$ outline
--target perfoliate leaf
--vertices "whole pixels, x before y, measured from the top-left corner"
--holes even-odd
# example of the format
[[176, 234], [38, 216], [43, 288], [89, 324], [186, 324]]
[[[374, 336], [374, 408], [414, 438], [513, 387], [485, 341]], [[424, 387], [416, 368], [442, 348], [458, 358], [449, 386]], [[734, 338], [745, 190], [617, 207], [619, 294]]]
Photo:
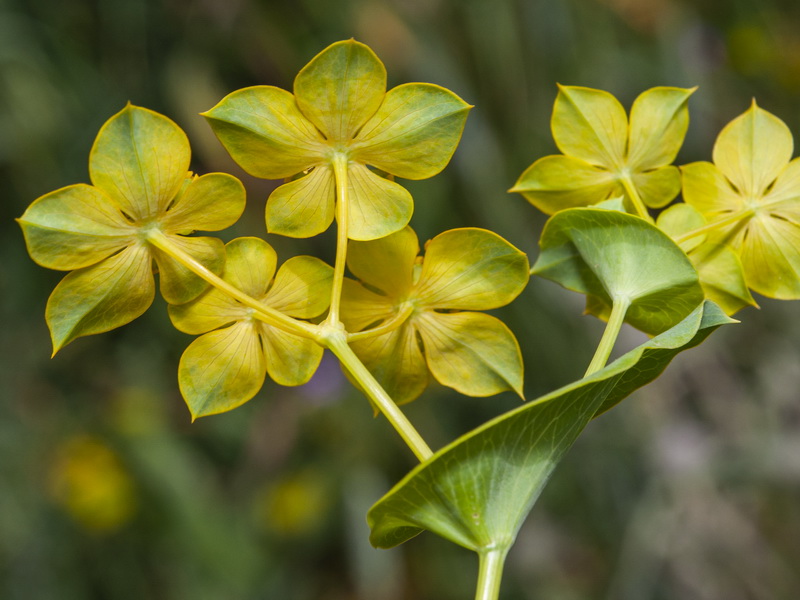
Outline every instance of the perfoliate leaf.
[[632, 181], [644, 203], [651, 208], [662, 208], [671, 202], [679, 194], [681, 187], [681, 178], [679, 168], [670, 165], [643, 172], [637, 173], [632, 177]]
[[394, 298], [402, 299], [410, 290], [414, 282], [414, 270], [415, 262], [420, 250], [418, 239], [414, 231], [408, 226], [398, 232], [380, 239], [367, 242], [352, 241], [348, 244], [347, 265], [351, 272], [360, 280]]
[[701, 212], [710, 227], [720, 223], [709, 235], [710, 241], [729, 245], [740, 257], [748, 287], [768, 297], [783, 299], [800, 299], [800, 190], [800, 158], [789, 162], [792, 150], [792, 139], [787, 127], [778, 118], [753, 104], [750, 109], [726, 126], [720, 134], [714, 148], [715, 165], [708, 163], [694, 163], [683, 167], [683, 190], [685, 201]]
[[275, 309], [293, 317], [301, 319], [310, 319], [318, 316], [327, 310], [330, 303], [333, 269], [321, 260], [315, 257], [307, 256], [297, 256], [287, 260], [278, 271], [273, 284], [269, 291], [264, 297], [264, 301]]
[[315, 373], [323, 355], [323, 348], [310, 339], [297, 336], [267, 325], [262, 325], [262, 340], [268, 373], [276, 383], [286, 386], [297, 386], [307, 383]]
[[493, 395], [511, 389], [523, 398], [523, 364], [519, 346], [513, 334], [499, 319], [482, 313], [464, 312], [445, 314], [426, 312], [415, 322], [424, 345], [428, 367], [439, 383], [466, 395], [480, 397]]
[[41, 197], [31, 204], [19, 220], [24, 234], [29, 254], [37, 264], [51, 269], [72, 270], [95, 264], [128, 245], [135, 239], [135, 232], [130, 222], [126, 220], [110, 198], [97, 188], [82, 184], [78, 184], [59, 189]]
[[74, 271], [66, 276], [56, 287], [48, 300], [46, 315], [55, 353], [69, 342], [79, 337], [108, 331], [129, 323], [146, 311], [153, 302], [155, 287], [151, 264], [152, 260], [146, 247], [136, 244], [95, 265]]
[[368, 119], [376, 112], [384, 99], [386, 88], [386, 71], [383, 64], [369, 47], [352, 40], [333, 43], [317, 55], [298, 73], [294, 83], [295, 98], [301, 111], [323, 134], [331, 142], [350, 141]]
[[122, 210], [133, 219], [140, 219], [163, 212], [181, 188], [190, 163], [190, 146], [185, 134], [175, 123], [166, 117], [147, 109], [129, 105], [106, 122], [99, 132], [90, 154], [89, 170], [92, 183], [111, 197]]
[[499, 417], [454, 441], [414, 469], [369, 510], [368, 519], [371, 530], [370, 540], [374, 546], [386, 548], [396, 546], [426, 529], [476, 552], [511, 547], [519, 529], [557, 464], [592, 417], [617, 403], [634, 391], [657, 377], [675, 355], [698, 344], [718, 326], [731, 321], [712, 304], [701, 305], [672, 329], [630, 352], [590, 377], [576, 382]]
[[577, 208], [556, 213], [547, 223], [540, 239], [541, 253], [531, 272], [552, 280], [568, 289], [592, 296], [610, 308], [615, 301], [630, 302], [625, 320], [635, 327], [651, 334], [657, 334], [673, 326], [691, 312], [704, 298], [696, 270], [683, 252], [665, 233], [643, 219], [618, 212], [587, 208]]
[[239, 219], [245, 208], [245, 188], [238, 179], [230, 175], [222, 173], [210, 173], [193, 179], [178, 196], [160, 221], [165, 232], [188, 233], [195, 230], [206, 231], [216, 231], [224, 229], [232, 225]]
[[395, 87], [387, 93], [378, 111], [360, 130], [354, 144], [354, 158], [400, 177], [408, 179], [424, 179], [434, 176], [444, 168], [451, 158], [461, 137], [468, 113], [472, 107], [450, 91], [432, 84], [412, 83]]

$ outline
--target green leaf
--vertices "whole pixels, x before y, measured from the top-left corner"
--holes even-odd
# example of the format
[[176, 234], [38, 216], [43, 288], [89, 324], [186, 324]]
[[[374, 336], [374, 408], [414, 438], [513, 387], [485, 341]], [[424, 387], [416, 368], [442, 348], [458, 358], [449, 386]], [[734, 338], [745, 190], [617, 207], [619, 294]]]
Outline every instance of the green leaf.
[[405, 179], [424, 179], [434, 176], [444, 168], [451, 158], [462, 135], [468, 112], [472, 107], [452, 92], [436, 85], [423, 83], [412, 83], [396, 87], [389, 91], [377, 112], [362, 128], [353, 145], [353, 158]]
[[203, 114], [222, 144], [232, 157], [246, 172], [257, 177], [272, 179], [287, 178], [317, 164], [322, 163], [326, 147], [324, 138], [314, 126], [300, 111], [292, 94], [285, 90], [270, 86], [256, 86], [235, 91], [224, 98], [214, 107]]
[[323, 134], [330, 141], [350, 141], [365, 123], [379, 108], [386, 92], [386, 70], [382, 63], [368, 46], [352, 40], [333, 43], [311, 60], [298, 74], [293, 85], [297, 104], [302, 112]]
[[635, 101], [631, 109], [630, 122], [630, 140], [627, 152], [629, 165], [635, 165], [637, 170], [644, 171], [672, 163], [675, 159], [683, 143], [689, 122], [687, 100], [697, 88], [688, 89], [669, 87], [656, 87], [642, 93]]
[[90, 176], [93, 184], [108, 194], [127, 215], [136, 220], [156, 215], [164, 211], [182, 187], [190, 163], [190, 146], [185, 134], [175, 123], [166, 117], [147, 109], [128, 104], [125, 108], [106, 122], [99, 131], [90, 154], [89, 165]]
[[126, 220], [110, 198], [97, 188], [83, 184], [78, 184], [59, 189], [41, 197], [32, 203], [18, 221], [22, 228], [29, 254], [37, 264], [51, 269], [72, 270], [92, 265], [106, 258], [135, 240], [135, 233], [132, 224]]
[[704, 298], [696, 270], [681, 249], [661, 230], [640, 218], [618, 212], [589, 208], [577, 208], [556, 213], [546, 224], [540, 240], [541, 253], [531, 272], [552, 280], [568, 289], [593, 296], [609, 309], [615, 300], [631, 302], [625, 320], [635, 327], [651, 334], [657, 334], [673, 326], [691, 312]]
[[520, 193], [533, 205], [546, 214], [552, 214], [568, 208], [593, 205], [603, 201], [610, 196], [621, 192], [613, 174], [606, 169], [597, 167], [583, 160], [563, 155], [554, 155], [540, 158], [524, 171], [510, 192]]
[[362, 164], [351, 162], [347, 166], [349, 195], [350, 202], [348, 212], [348, 235], [350, 239], [363, 241], [381, 238], [400, 230], [409, 223], [413, 210], [413, 199], [410, 193], [402, 186], [388, 179], [379, 176]]
[[265, 217], [268, 232], [295, 238], [311, 237], [325, 231], [333, 223], [335, 208], [335, 181], [331, 168], [325, 164], [316, 167], [308, 174], [300, 178], [280, 186], [274, 190], [267, 201]]
[[178, 370], [179, 387], [193, 418], [226, 412], [248, 401], [262, 388], [266, 374], [266, 366], [257, 331], [257, 324], [244, 321], [203, 335], [192, 342], [182, 355]]
[[590, 377], [576, 382], [494, 419], [443, 448], [413, 470], [369, 510], [368, 517], [372, 545], [384, 548], [396, 546], [426, 529], [469, 549], [479, 552], [510, 547], [519, 529], [557, 464], [589, 421], [659, 375], [675, 355], [698, 344], [717, 327], [731, 321], [711, 303], [700, 306], [672, 329], [630, 352]]
[[625, 160], [628, 135], [628, 122], [625, 110], [616, 98], [608, 92], [582, 87], [560, 85], [552, 116], [551, 126], [555, 142], [562, 153], [582, 160], [592, 164], [608, 167], [622, 166]]
[[95, 265], [74, 271], [64, 277], [51, 294], [46, 307], [46, 318], [51, 334], [54, 354], [69, 342], [79, 337], [108, 331], [129, 323], [146, 311], [152, 303], [155, 291], [155, 285], [151, 266], [152, 260], [148, 249], [141, 245], [133, 245]]
[[486, 310], [506, 305], [519, 295], [527, 284], [529, 277], [529, 264], [526, 255], [494, 232], [478, 228], [464, 228], [446, 231], [427, 243], [421, 274], [419, 279], [417, 295], [426, 307], [445, 309], [474, 310]]
[[426, 360], [431, 372], [438, 382], [469, 396], [485, 397], [511, 389], [523, 398], [523, 364], [519, 346], [512, 332], [498, 319], [487, 314], [471, 312], [444, 313], [424, 312], [414, 321], [424, 344]]

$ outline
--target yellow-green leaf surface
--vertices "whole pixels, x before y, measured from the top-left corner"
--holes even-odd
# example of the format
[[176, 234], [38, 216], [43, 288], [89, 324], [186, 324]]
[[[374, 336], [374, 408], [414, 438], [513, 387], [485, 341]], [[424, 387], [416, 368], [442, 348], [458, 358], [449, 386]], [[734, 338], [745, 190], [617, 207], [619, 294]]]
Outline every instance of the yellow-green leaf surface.
[[523, 397], [523, 368], [521, 351], [514, 335], [503, 322], [493, 316], [474, 312], [462, 312], [447, 314], [424, 312], [415, 323], [423, 342], [428, 368], [439, 383], [467, 395], [480, 397], [493, 395], [509, 389]]
[[126, 324], [143, 314], [152, 303], [155, 291], [155, 284], [147, 249], [140, 245], [134, 245], [97, 264], [70, 273], [57, 285], [47, 303], [46, 315], [55, 353], [66, 344], [79, 337], [108, 331]]
[[597, 204], [619, 193], [619, 185], [610, 171], [573, 157], [561, 155], [552, 155], [540, 158], [524, 171], [513, 188], [508, 191], [521, 193], [530, 203], [546, 214], [553, 214], [563, 209]]
[[[283, 331], [256, 319], [252, 310], [217, 289], [211, 289], [191, 303], [169, 307], [170, 317], [176, 328], [187, 333], [203, 335], [191, 344], [182, 357], [179, 372], [180, 389], [194, 418], [230, 410], [249, 400], [261, 389], [267, 373], [278, 383], [284, 385], [299, 385], [308, 381], [316, 370], [322, 357], [322, 348], [312, 341]], [[268, 243], [258, 238], [247, 237], [234, 239], [226, 245], [227, 260], [223, 279], [268, 307], [297, 318], [310, 318], [318, 316], [328, 308], [332, 275], [332, 268], [314, 257], [300, 256], [289, 259], [277, 269], [277, 255]]]
[[[748, 289], [740, 259], [730, 247], [713, 242], [707, 242], [706, 234], [685, 239], [680, 245], [697, 269], [706, 298], [718, 304], [728, 315], [732, 315], [747, 306], [757, 306]], [[657, 221], [657, 226], [674, 238], [705, 225], [706, 221], [697, 209], [685, 203], [679, 203], [662, 212]]]
[[389, 91], [376, 114], [363, 126], [354, 143], [354, 158], [400, 177], [413, 180], [429, 178], [440, 172], [450, 160], [460, 139], [471, 106], [449, 90], [432, 84], [412, 83], [396, 87]]
[[296, 76], [293, 94], [265, 85], [232, 92], [204, 115], [227, 150], [244, 169], [255, 176], [273, 179], [302, 176], [277, 188], [268, 199], [266, 211], [267, 231], [293, 237], [310, 237], [326, 230], [334, 218], [337, 190], [333, 164], [346, 164], [340, 175], [347, 178], [347, 224], [348, 238], [358, 240], [373, 240], [400, 230], [410, 221], [414, 200], [404, 187], [368, 168], [377, 169], [388, 175], [417, 179], [433, 176], [445, 167], [460, 140], [469, 106], [452, 92], [431, 84], [405, 84], [386, 92], [386, 74], [384, 66], [368, 46], [352, 40], [334, 43], [311, 60]]
[[630, 304], [624, 320], [649, 334], [657, 334], [673, 326], [691, 312], [704, 299], [697, 272], [683, 251], [660, 229], [640, 218], [614, 211], [589, 208], [576, 208], [556, 213], [547, 223], [540, 239], [541, 252], [533, 268], [533, 273], [554, 281], [568, 289], [592, 296], [609, 310], [616, 301]]
[[352, 39], [331, 44], [310, 61], [298, 74], [294, 83], [294, 92], [297, 103], [303, 113], [323, 134], [329, 141], [338, 142], [351, 140], [368, 119], [377, 111], [384, 99], [386, 88], [386, 71], [383, 64], [369, 47]]
[[372, 545], [384, 548], [396, 546], [426, 529], [455, 543], [479, 553], [507, 549], [512, 545], [519, 529], [557, 464], [589, 421], [658, 376], [676, 354], [700, 343], [717, 327], [731, 321], [712, 303], [704, 303], [671, 329], [630, 352], [591, 376], [571, 384], [490, 421], [440, 450], [413, 470], [369, 510], [368, 517]]
[[125, 108], [106, 122], [100, 130], [90, 153], [89, 170], [92, 183], [111, 197], [122, 210], [134, 220], [146, 218], [163, 212], [179, 191], [189, 168], [190, 156], [190, 146], [185, 134], [176, 124], [166, 117], [147, 109], [128, 104]]
[[547, 156], [533, 163], [521, 176], [511, 191], [520, 193], [544, 213], [553, 214], [563, 209], [596, 204], [616, 195], [625, 194], [628, 211], [647, 217], [646, 207], [657, 208], [663, 207], [676, 197], [680, 190], [680, 175], [676, 168], [669, 165], [675, 158], [682, 144], [688, 125], [687, 99], [695, 89], [660, 87], [645, 91], [634, 101], [629, 122], [623, 106], [608, 92], [583, 87], [561, 86], [554, 106], [551, 124], [554, 140], [564, 156]]
[[31, 204], [19, 220], [24, 233], [29, 254], [40, 265], [51, 269], [72, 270], [92, 265], [104, 259], [132, 242], [134, 238], [134, 229], [107, 195], [97, 188], [83, 184], [77, 184], [60, 189], [41, 197]]
[[436, 309], [487, 310], [506, 305], [519, 295], [527, 284], [529, 276], [529, 263], [526, 255], [494, 232], [477, 228], [461, 228], [447, 231], [437, 236], [426, 244], [425, 257], [417, 286], [417, 296], [425, 306]]
[[[182, 264], [157, 249], [153, 249], [153, 255], [158, 266], [159, 276], [159, 287], [162, 295], [169, 304], [182, 304], [193, 300], [208, 288], [208, 284]], [[220, 239], [208, 237], [192, 237], [174, 236], [172, 240], [173, 245], [187, 253], [204, 266], [214, 273], [222, 272], [225, 262], [224, 244]]]
[[429, 370], [438, 381], [467, 395], [486, 396], [510, 389], [522, 395], [522, 361], [515, 337], [500, 321], [490, 316], [472, 312], [449, 312], [495, 308], [511, 302], [524, 288], [529, 278], [529, 264], [525, 255], [502, 238], [487, 230], [469, 228], [446, 231], [427, 243], [424, 257], [417, 257], [419, 244], [415, 233], [408, 227], [382, 239], [366, 242], [350, 241], [348, 266], [364, 285], [347, 279], [342, 300], [342, 319], [350, 332], [390, 321], [403, 311], [411, 313], [396, 330], [353, 342], [352, 348], [397, 403], [414, 400], [426, 387]]
[[782, 121], [753, 103], [750, 109], [727, 125], [717, 138], [713, 152], [715, 164], [702, 162], [683, 166], [683, 191], [686, 202], [700, 211], [709, 225], [720, 224], [708, 236], [714, 242], [729, 245], [740, 257], [748, 287], [765, 296], [781, 299], [800, 299], [800, 158], [790, 162], [793, 144], [790, 132]]

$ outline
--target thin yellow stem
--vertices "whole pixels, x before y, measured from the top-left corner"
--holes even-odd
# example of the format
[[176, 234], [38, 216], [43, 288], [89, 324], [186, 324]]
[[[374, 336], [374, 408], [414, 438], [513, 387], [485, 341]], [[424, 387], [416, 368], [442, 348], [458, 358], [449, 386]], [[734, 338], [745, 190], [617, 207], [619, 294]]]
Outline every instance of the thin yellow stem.
[[147, 240], [154, 246], [172, 258], [202, 279], [255, 311], [255, 315], [258, 319], [289, 333], [312, 339], [321, 343], [317, 325], [294, 319], [268, 306], [245, 293], [222, 279], [174, 243], [160, 231], [154, 230], [148, 233]]
[[586, 377], [603, 368], [606, 364], [614, 346], [630, 304], [628, 299], [613, 300], [611, 313], [602, 337], [595, 354], [584, 376]]
[[346, 334], [341, 331], [331, 330], [324, 343], [334, 354], [380, 411], [392, 425], [412, 451], [421, 462], [426, 460], [433, 455], [432, 451], [411, 423], [351, 349], [346, 340]]
[[649, 213], [636, 188], [629, 174], [624, 174], [618, 179], [623, 186], [636, 211], [637, 215], [652, 223], [652, 218]]
[[348, 172], [347, 159], [346, 155], [336, 154], [333, 159], [333, 167], [336, 184], [336, 203], [337, 243], [329, 314], [325, 322], [335, 325], [340, 322], [340, 307], [346, 261], [348, 238], [349, 200], [348, 187]]
[[351, 342], [368, 339], [382, 335], [398, 329], [410, 316], [414, 312], [414, 307], [411, 303], [402, 305], [400, 311], [377, 327], [358, 332], [347, 334], [347, 341]]
[[729, 215], [721, 219], [714, 221], [696, 229], [692, 230], [674, 238], [674, 241], [679, 244], [693, 238], [739, 222], [753, 215], [754, 211], [751, 209], [747, 209]]

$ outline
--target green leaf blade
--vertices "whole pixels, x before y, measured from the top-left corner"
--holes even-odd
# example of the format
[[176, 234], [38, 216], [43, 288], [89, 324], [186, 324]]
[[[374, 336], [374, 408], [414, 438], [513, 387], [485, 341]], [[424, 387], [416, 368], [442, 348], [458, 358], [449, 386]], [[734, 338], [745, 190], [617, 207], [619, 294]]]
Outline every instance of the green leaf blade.
[[541, 252], [531, 272], [550, 279], [564, 287], [596, 298], [610, 308], [615, 298], [631, 302], [625, 321], [649, 334], [657, 334], [676, 324], [703, 300], [703, 293], [697, 272], [686, 255], [664, 232], [640, 218], [618, 212], [589, 208], [576, 208], [557, 213], [547, 223], [540, 239]]
[[556, 465], [589, 421], [656, 377], [676, 354], [699, 343], [717, 327], [730, 321], [719, 309], [708, 303], [699, 307], [671, 330], [630, 352], [587, 379], [581, 380], [498, 417], [445, 447], [412, 471], [369, 510], [368, 518], [373, 546], [385, 548], [396, 546], [424, 530], [429, 530], [477, 553], [492, 548], [508, 548]]

